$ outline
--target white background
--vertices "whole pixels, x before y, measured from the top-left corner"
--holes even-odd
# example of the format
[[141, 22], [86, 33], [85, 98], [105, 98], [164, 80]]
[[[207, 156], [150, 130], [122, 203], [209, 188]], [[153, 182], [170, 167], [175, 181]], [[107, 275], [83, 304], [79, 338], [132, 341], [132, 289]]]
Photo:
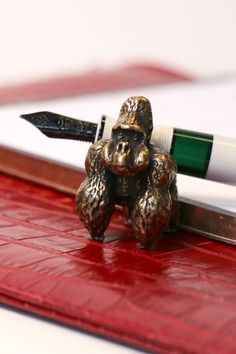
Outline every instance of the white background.
[[7, 83], [51, 76], [59, 74], [79, 72], [93, 68], [103, 67], [107, 68], [129, 62], [149, 61], [155, 63], [167, 64], [198, 76], [217, 75], [235, 72], [236, 68], [236, 0], [230, 0], [94, 0], [0, 0], [0, 86]]
[[[166, 64], [197, 77], [229, 75], [236, 72], [236, 1], [232, 0], [121, 0], [117, 1], [113, 0], [40, 0], [1, 0], [0, 5], [0, 86], [32, 80], [101, 68], [106, 69], [129, 63], [146, 62], [157, 64]], [[3, 354], [23, 354], [42, 353], [46, 354], [95, 353], [133, 353], [130, 348], [119, 346], [79, 332], [21, 314], [2, 307], [0, 311], [0, 349]]]

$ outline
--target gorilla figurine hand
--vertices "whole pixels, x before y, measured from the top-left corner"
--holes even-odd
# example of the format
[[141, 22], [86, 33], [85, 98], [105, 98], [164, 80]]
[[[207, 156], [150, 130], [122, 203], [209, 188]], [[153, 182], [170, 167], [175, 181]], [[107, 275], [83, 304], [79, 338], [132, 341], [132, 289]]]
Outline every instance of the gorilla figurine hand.
[[118, 120], [112, 130], [111, 139], [98, 141], [89, 148], [85, 164], [87, 176], [77, 192], [76, 200], [79, 217], [89, 231], [93, 239], [103, 241], [104, 233], [109, 224], [115, 205], [120, 205], [128, 209], [131, 225], [135, 232], [135, 236], [139, 239], [142, 246], [149, 249], [156, 240], [166, 229], [175, 227], [178, 207], [176, 180], [176, 165], [171, 155], [152, 146], [150, 142], [153, 127], [151, 105], [145, 97], [139, 96], [129, 98], [123, 103]]

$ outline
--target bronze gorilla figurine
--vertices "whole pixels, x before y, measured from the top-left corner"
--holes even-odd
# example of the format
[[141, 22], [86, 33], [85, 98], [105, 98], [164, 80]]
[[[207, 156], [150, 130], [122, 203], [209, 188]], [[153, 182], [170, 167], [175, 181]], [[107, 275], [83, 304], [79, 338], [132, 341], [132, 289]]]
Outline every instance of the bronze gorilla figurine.
[[123, 104], [118, 119], [112, 130], [112, 136], [110, 140], [100, 140], [91, 146], [87, 154], [85, 165], [87, 174], [86, 178], [78, 190], [76, 200], [79, 217], [89, 231], [93, 239], [103, 241], [104, 233], [109, 224], [115, 205], [120, 205], [125, 207], [131, 225], [135, 232], [135, 236], [139, 239], [142, 246], [149, 249], [157, 238], [164, 230], [173, 228], [176, 221], [178, 205], [177, 198], [176, 175], [176, 164], [171, 155], [152, 146], [150, 142], [153, 127], [151, 106], [149, 100], [141, 96], [129, 97]]

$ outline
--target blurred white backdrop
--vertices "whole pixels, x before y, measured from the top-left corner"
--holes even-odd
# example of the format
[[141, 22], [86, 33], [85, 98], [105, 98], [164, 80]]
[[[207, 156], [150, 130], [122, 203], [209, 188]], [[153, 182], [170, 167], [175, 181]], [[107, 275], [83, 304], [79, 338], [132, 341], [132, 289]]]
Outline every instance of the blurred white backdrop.
[[236, 28], [236, 0], [130, 0], [88, 0], [84, 1], [80, 0], [1, 0], [0, 5], [0, 85], [71, 73], [97, 68], [109, 68], [127, 63], [140, 62], [146, 62], [166, 64], [197, 76], [215, 76], [236, 72], [236, 42], [235, 38]]

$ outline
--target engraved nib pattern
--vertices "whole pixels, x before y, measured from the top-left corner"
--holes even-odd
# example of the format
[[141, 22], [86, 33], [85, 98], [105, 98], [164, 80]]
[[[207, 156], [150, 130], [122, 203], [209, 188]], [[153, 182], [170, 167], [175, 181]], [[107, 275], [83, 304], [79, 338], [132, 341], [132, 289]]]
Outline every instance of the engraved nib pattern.
[[19, 116], [29, 122], [39, 129], [42, 133], [49, 137], [54, 138], [70, 139], [83, 141], [88, 142], [94, 142], [96, 134], [98, 124], [75, 119], [58, 114], [46, 111], [29, 114], [24, 114]]

